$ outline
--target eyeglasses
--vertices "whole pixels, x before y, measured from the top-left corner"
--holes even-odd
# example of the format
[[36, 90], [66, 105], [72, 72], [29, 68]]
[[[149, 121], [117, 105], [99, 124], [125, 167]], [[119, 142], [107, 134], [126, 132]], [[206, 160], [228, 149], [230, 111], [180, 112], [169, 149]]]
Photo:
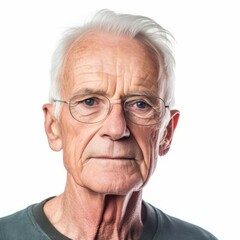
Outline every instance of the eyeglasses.
[[[166, 106], [164, 101], [160, 98], [146, 95], [131, 95], [124, 98], [120, 102], [123, 108], [124, 113], [125, 117], [133, 123], [140, 125], [146, 125], [144, 126], [153, 125], [159, 123], [164, 115], [166, 110], [170, 106]], [[74, 119], [80, 122], [89, 124], [101, 122], [110, 114], [113, 104], [119, 103], [115, 101], [110, 101], [106, 96], [99, 94], [80, 94], [73, 97], [68, 101], [60, 100], [53, 100], [56, 102], [64, 103], [69, 105], [69, 110], [71, 114]]]

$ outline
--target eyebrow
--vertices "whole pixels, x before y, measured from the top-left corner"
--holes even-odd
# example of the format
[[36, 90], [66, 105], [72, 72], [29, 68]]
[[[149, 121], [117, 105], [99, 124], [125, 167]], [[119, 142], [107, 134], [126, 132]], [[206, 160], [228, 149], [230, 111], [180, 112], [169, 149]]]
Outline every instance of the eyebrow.
[[[109, 95], [106, 91], [102, 90], [96, 90], [88, 88], [82, 88], [82, 89], [74, 93], [74, 96], [81, 94], [96, 94], [103, 95], [109, 97]], [[138, 92], [132, 91], [123, 96], [123, 98], [125, 98], [131, 96], [139, 96], [144, 95], [142, 96], [156, 97], [160, 97], [158, 96], [157, 96], [151, 92], [149, 91], [144, 91]]]
[[159, 96], [157, 96], [151, 92], [149, 91], [145, 91], [137, 92], [131, 91], [133, 92], [129, 92], [126, 96], [135, 96], [133, 95], [138, 96], [138, 95], [141, 96], [154, 97], [158, 97], [159, 99]]
[[82, 88], [82, 89], [74, 93], [74, 96], [81, 94], [93, 94], [106, 95], [106, 92], [102, 90], [96, 90], [88, 88]]

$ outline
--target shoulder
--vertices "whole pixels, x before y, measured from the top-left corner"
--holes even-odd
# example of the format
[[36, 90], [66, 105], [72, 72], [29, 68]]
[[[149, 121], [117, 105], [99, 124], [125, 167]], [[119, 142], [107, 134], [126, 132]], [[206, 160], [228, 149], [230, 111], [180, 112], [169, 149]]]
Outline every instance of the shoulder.
[[3, 240], [29, 240], [31, 239], [38, 240], [49, 239], [47, 238], [43, 238], [41, 231], [36, 223], [32, 214], [32, 206], [34, 205], [32, 205], [28, 207], [27, 208], [5, 217], [0, 218], [0, 239]]
[[155, 236], [157, 237], [153, 239], [161, 239], [182, 240], [193, 240], [191, 239], [198, 240], [217, 240], [217, 238], [211, 234], [211, 233], [204, 229], [198, 226], [169, 215], [156, 208], [149, 204], [147, 204], [147, 208], [152, 208], [152, 212], [155, 212], [158, 224]]

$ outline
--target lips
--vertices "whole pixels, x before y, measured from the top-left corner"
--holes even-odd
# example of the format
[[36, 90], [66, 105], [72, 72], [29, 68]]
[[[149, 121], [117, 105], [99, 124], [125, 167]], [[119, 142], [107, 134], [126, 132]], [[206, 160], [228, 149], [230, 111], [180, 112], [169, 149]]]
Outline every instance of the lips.
[[134, 158], [133, 157], [119, 156], [92, 156], [91, 158], [97, 159], [112, 160], [133, 160]]
[[87, 161], [91, 159], [94, 159], [95, 161], [100, 160], [104, 160], [104, 159], [109, 161], [114, 160], [131, 161], [129, 160], [136, 161], [141, 161], [143, 158], [142, 153], [138, 145], [133, 144], [125, 142], [110, 142], [105, 139], [105, 141], [91, 141], [91, 143], [87, 145], [87, 146], [81, 157], [82, 161]]

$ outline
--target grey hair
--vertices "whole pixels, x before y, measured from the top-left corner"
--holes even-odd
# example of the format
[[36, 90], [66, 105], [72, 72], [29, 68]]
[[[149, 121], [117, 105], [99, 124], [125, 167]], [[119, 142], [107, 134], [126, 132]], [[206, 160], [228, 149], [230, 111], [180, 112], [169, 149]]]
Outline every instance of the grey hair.
[[[61, 99], [60, 92], [60, 78], [62, 71], [65, 56], [72, 43], [79, 37], [83, 35], [90, 30], [94, 29], [99, 31], [111, 33], [120, 36], [126, 36], [130, 38], [134, 38], [139, 40], [143, 43], [155, 53], [158, 59], [160, 65], [159, 69], [163, 69], [159, 75], [161, 90], [160, 96], [165, 100], [166, 105], [173, 106], [174, 102], [174, 84], [175, 76], [174, 72], [175, 64], [175, 60], [172, 51], [172, 40], [174, 40], [172, 34], [150, 18], [143, 16], [127, 14], [121, 14], [105, 9], [97, 12], [90, 20], [80, 27], [71, 28], [65, 32], [63, 37], [53, 55], [52, 59], [51, 80], [51, 84], [49, 94], [49, 101], [52, 102], [56, 99]], [[59, 107], [56, 106], [56, 112], [58, 112]]]

